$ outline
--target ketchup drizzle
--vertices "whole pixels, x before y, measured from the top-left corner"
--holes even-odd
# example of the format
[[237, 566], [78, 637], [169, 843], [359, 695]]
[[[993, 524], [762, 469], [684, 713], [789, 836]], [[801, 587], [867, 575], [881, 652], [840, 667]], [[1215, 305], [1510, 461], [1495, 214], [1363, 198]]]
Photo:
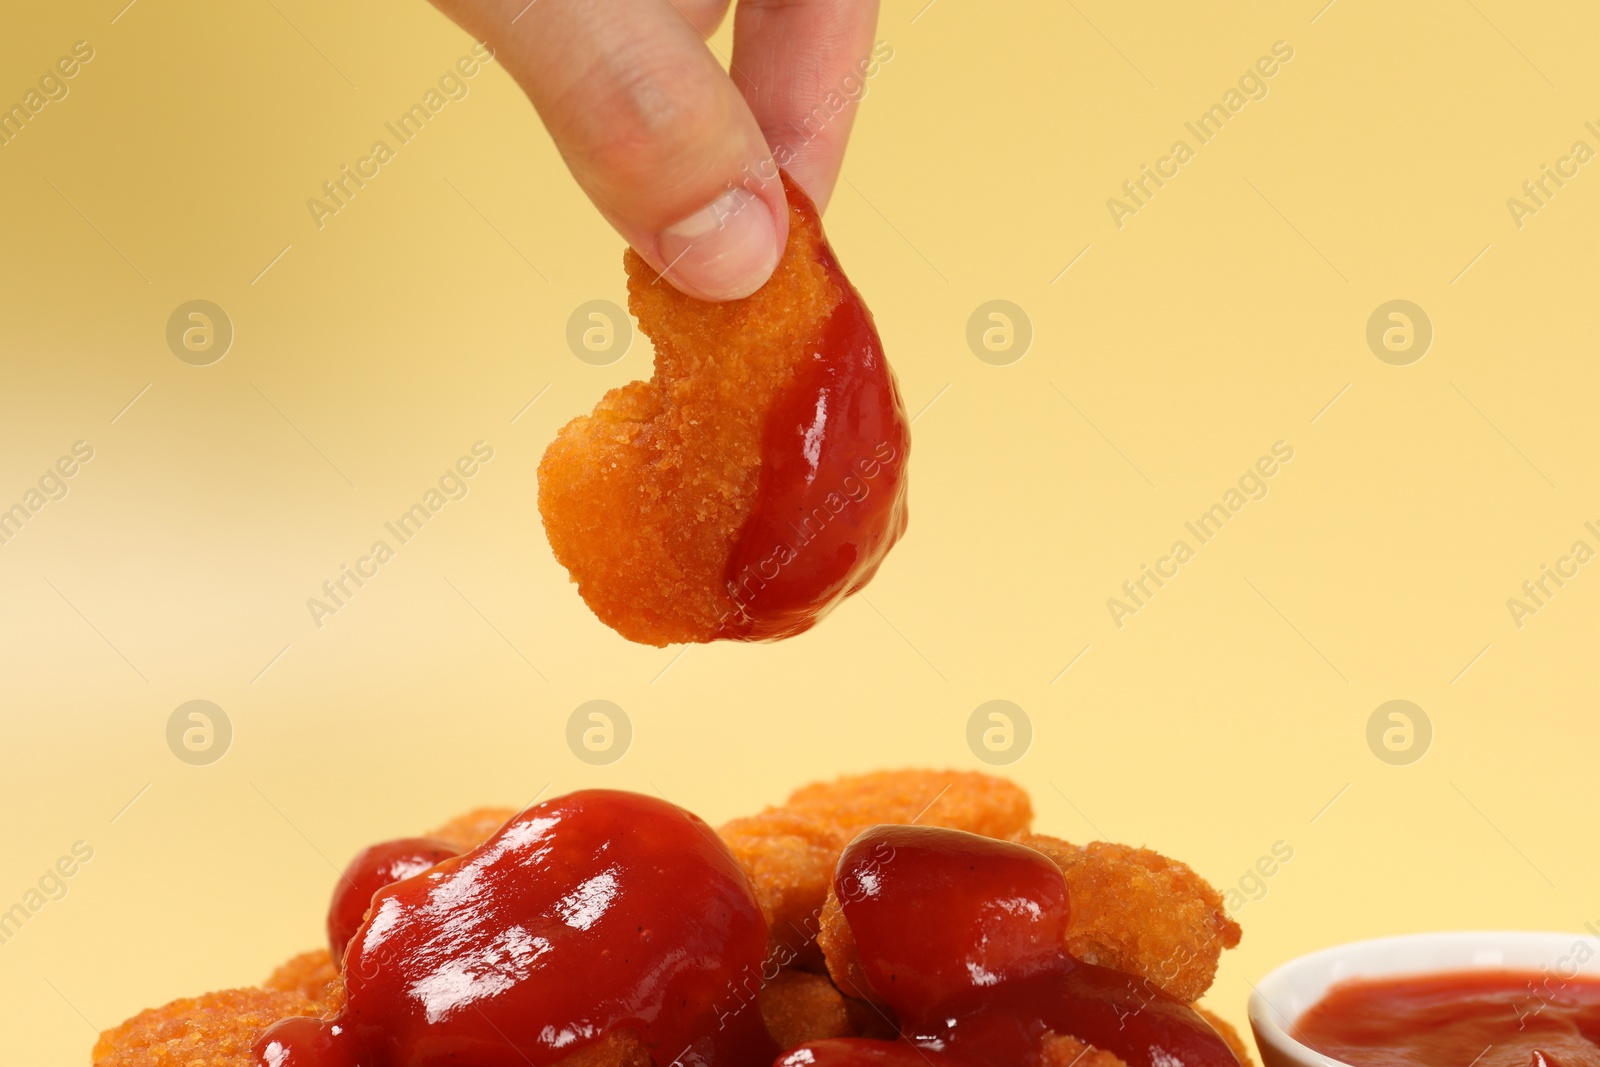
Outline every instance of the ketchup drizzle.
[[363, 921], [374, 894], [385, 886], [421, 873], [429, 867], [459, 854], [458, 850], [443, 842], [427, 838], [404, 838], [374, 845], [362, 851], [347, 865], [335, 890], [327, 917], [327, 929], [331, 956], [336, 965], [341, 961], [347, 945]]
[[636, 1032], [660, 1067], [743, 1067], [770, 1062], [776, 1053], [755, 1006], [732, 993], [750, 973], [759, 975], [767, 945], [767, 929], [748, 882], [724, 845], [701, 819], [661, 800], [628, 792], [583, 791], [528, 808], [478, 848], [379, 890], [346, 952], [344, 1006], [332, 1020], [288, 1019], [267, 1030], [255, 1044], [260, 1067], [543, 1067], [622, 1029]]
[[[809, 343], [810, 353], [791, 382], [775, 399], [765, 422], [757, 499], [726, 566], [725, 585], [737, 608], [717, 636], [748, 640], [777, 639], [803, 632], [871, 579], [908, 524], [906, 467], [910, 438], [905, 410], [869, 310], [844, 274], [824, 237], [818, 255], [843, 292], [842, 300]], [[817, 209], [786, 173], [782, 176], [791, 206], [814, 221]]]

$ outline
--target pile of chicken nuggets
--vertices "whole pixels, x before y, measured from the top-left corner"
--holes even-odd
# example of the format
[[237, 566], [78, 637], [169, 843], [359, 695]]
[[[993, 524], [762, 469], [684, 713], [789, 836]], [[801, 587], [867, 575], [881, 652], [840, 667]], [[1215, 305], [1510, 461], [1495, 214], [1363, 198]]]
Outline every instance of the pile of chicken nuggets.
[[[1197, 1002], [1213, 982], [1222, 952], [1239, 944], [1240, 927], [1226, 915], [1221, 894], [1185, 865], [1148, 850], [1101, 842], [1081, 846], [1031, 832], [1032, 806], [1025, 791], [1004, 779], [969, 772], [891, 771], [809, 785], [795, 792], [785, 804], [727, 823], [718, 833], [748, 876], [771, 932], [767, 967], [744, 994], [755, 999], [772, 1038], [783, 1049], [825, 1037], [893, 1037], [895, 1028], [866, 980], [832, 883], [840, 853], [859, 833], [878, 824], [914, 824], [949, 828], [1021, 843], [1048, 856], [1064, 873], [1071, 905], [1066, 950], [1082, 961], [1122, 971], [1185, 1003]], [[340, 973], [325, 949], [288, 960], [259, 988], [221, 991], [151, 1009], [102, 1034], [92, 1056], [95, 1067], [253, 1067], [251, 1045], [264, 1028], [284, 1017], [331, 1015], [344, 1000]], [[650, 1056], [635, 1035], [621, 1030], [572, 1054], [561, 1067], [650, 1067]], [[1044, 1036], [1036, 1056], [1041, 1067], [1118, 1067], [1121, 1060], [1063, 1033]], [[509, 809], [481, 809], [451, 821], [428, 835], [465, 850], [482, 843], [516, 813]], [[1251, 1063], [1247, 1048], [1228, 1024], [1197, 1007], [1246, 1065]]]

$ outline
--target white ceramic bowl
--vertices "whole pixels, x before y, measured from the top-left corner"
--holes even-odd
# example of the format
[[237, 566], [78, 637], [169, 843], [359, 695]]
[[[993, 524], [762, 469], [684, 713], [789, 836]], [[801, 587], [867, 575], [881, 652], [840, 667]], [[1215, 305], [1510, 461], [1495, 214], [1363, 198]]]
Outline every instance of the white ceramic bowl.
[[1278, 967], [1257, 984], [1249, 1002], [1249, 1018], [1265, 1067], [1343, 1067], [1342, 1063], [1313, 1050], [1291, 1036], [1295, 1021], [1336, 983], [1346, 980], [1469, 970], [1539, 970], [1547, 968], [1563, 977], [1600, 976], [1600, 939], [1583, 934], [1542, 932], [1456, 932], [1409, 935], [1352, 943], [1311, 953]]

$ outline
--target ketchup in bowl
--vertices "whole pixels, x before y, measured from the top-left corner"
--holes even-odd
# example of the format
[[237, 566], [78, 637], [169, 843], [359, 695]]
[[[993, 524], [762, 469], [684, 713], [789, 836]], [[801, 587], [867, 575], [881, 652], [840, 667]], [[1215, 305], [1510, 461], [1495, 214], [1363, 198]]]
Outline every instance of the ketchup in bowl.
[[1331, 1058], [1354, 1067], [1600, 1067], [1600, 978], [1566, 978], [1546, 971], [1472, 970], [1457, 972], [1350, 981], [1335, 986], [1296, 1021], [1290, 1032], [1300, 1042]]

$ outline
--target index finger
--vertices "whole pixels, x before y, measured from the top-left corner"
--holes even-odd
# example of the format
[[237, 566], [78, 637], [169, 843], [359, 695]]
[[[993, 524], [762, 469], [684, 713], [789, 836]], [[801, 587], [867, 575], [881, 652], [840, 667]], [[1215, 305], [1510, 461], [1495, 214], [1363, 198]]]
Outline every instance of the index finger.
[[825, 208], [836, 183], [858, 105], [868, 81], [894, 52], [886, 43], [874, 44], [879, 0], [739, 0], [735, 21], [731, 75], [750, 106], [777, 163], [789, 171], [821, 209]]

